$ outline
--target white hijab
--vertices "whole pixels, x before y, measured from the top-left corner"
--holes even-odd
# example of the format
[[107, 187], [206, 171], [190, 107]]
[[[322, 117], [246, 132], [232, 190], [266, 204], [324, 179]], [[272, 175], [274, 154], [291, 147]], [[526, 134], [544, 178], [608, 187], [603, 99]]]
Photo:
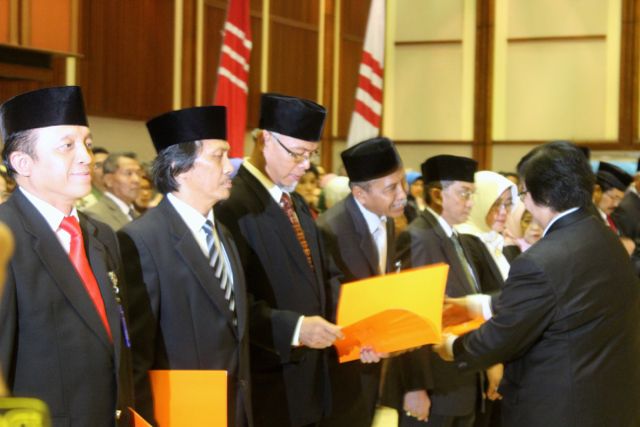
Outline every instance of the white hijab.
[[486, 217], [493, 205], [506, 189], [510, 189], [514, 205], [518, 197], [518, 190], [514, 183], [501, 175], [490, 171], [481, 171], [475, 173], [474, 177], [476, 190], [473, 196], [474, 205], [466, 222], [455, 226], [456, 230], [461, 233], [476, 235], [484, 242], [489, 252], [494, 259], [502, 274], [504, 280], [507, 278], [510, 266], [509, 263], [503, 254], [504, 240], [503, 236], [499, 233], [493, 230], [486, 222]]

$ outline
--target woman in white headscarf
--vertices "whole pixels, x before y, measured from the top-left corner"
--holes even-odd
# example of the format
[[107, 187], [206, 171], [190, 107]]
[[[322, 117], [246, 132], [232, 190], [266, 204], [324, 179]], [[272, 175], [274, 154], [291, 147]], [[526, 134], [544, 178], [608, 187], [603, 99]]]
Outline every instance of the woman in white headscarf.
[[483, 241], [505, 280], [509, 274], [510, 263], [504, 254], [504, 239], [501, 233], [505, 228], [508, 215], [512, 211], [518, 196], [518, 190], [514, 183], [499, 174], [488, 171], [480, 171], [475, 174], [475, 180], [476, 190], [473, 196], [474, 205], [466, 222], [455, 226], [457, 232], [475, 235]]

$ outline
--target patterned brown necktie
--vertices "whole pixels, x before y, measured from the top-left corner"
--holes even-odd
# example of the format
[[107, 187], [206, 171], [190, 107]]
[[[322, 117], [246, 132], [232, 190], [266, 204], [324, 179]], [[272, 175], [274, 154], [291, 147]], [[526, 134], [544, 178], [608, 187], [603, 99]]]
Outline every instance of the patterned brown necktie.
[[280, 202], [285, 213], [288, 217], [293, 226], [295, 232], [297, 237], [301, 244], [309, 263], [312, 268], [314, 268], [309, 247], [303, 232], [296, 216], [294, 212], [291, 200], [288, 194], [283, 192]]

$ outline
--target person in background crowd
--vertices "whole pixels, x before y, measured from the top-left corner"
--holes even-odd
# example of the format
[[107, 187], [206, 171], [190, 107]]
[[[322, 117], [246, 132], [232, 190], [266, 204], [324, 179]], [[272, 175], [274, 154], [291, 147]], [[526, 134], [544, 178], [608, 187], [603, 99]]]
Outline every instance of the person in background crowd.
[[326, 201], [325, 188], [328, 183], [338, 176], [332, 173], [328, 173], [323, 178], [318, 181], [320, 190], [320, 194], [318, 197], [317, 210], [321, 213], [327, 210]]
[[7, 192], [9, 196], [14, 192], [17, 185], [16, 180], [11, 177], [7, 174], [6, 169], [4, 165], [0, 165], [0, 176], [5, 179], [6, 188], [6, 192]]
[[140, 188], [138, 196], [133, 203], [134, 209], [141, 215], [145, 213], [152, 207], [150, 205], [153, 199], [154, 191], [154, 187], [152, 183], [152, 179], [147, 174], [143, 174], [140, 178]]
[[137, 405], [138, 412], [149, 421], [153, 420], [154, 408], [147, 372], [151, 369], [226, 370], [228, 375], [227, 406], [228, 426], [249, 427], [253, 425], [251, 406], [249, 367], [248, 305], [244, 277], [236, 248], [228, 230], [213, 215], [212, 206], [229, 196], [231, 165], [227, 156], [229, 145], [227, 141], [226, 106], [204, 106], [169, 112], [151, 120], [146, 124], [158, 155], [154, 167], [154, 178], [160, 192], [166, 195], [159, 204], [139, 219], [123, 227], [118, 233], [124, 259], [130, 298], [132, 343]]
[[[322, 233], [325, 250], [340, 271], [340, 280], [331, 282], [331, 321], [335, 322], [342, 284], [395, 272], [395, 238], [393, 218], [402, 215], [406, 201], [405, 175], [399, 155], [392, 141], [386, 138], [373, 138], [357, 144], [342, 152], [341, 156], [350, 179], [351, 194], [321, 215], [316, 222]], [[381, 369], [380, 364], [364, 364], [359, 361], [339, 363], [337, 355], [330, 359], [329, 370], [332, 400], [332, 416], [321, 420], [320, 427], [371, 427], [378, 397]]]
[[10, 196], [10, 194], [7, 189], [7, 183], [5, 178], [6, 174], [6, 173], [1, 172], [3, 173], [0, 173], [0, 204], [6, 202]]
[[309, 168], [300, 179], [295, 187], [295, 191], [302, 196], [303, 196], [309, 207], [310, 212], [314, 220], [318, 218], [319, 214], [317, 208], [318, 198], [320, 191], [318, 187], [318, 183], [319, 181], [317, 168], [311, 163]]
[[[443, 155], [427, 159], [422, 165], [422, 173], [425, 183], [425, 198], [428, 206], [420, 215], [397, 239], [397, 257], [403, 270], [446, 262], [450, 266], [445, 293], [452, 298], [460, 298], [481, 293], [489, 294], [500, 291], [503, 282], [499, 270], [490, 268], [493, 262], [484, 244], [475, 235], [459, 234], [453, 226], [466, 221], [474, 204], [472, 196], [475, 190], [474, 175], [477, 165], [476, 161], [463, 157]], [[430, 345], [390, 360], [385, 385], [384, 403], [398, 410], [400, 426], [472, 426], [479, 402], [483, 401], [481, 388], [484, 377], [475, 373], [459, 373], [454, 366], [431, 354]], [[501, 365], [487, 370], [490, 387], [497, 388], [501, 375]], [[479, 304], [481, 313], [488, 302]], [[497, 394], [491, 393], [489, 398], [498, 398]]]
[[592, 212], [602, 219], [616, 234], [620, 234], [617, 226], [611, 216], [623, 198], [626, 190], [633, 181], [632, 177], [616, 166], [605, 162], [600, 162], [599, 168], [596, 177], [596, 182], [594, 186]]
[[627, 192], [618, 206], [611, 215], [614, 224], [617, 224], [621, 235], [630, 238], [635, 241], [640, 240], [640, 194], [637, 189], [640, 189], [640, 159], [638, 162], [639, 169], [633, 176], [633, 184], [629, 187]]
[[129, 427], [129, 407], [134, 408], [130, 352], [125, 320], [127, 316], [126, 287], [117, 280], [123, 276], [120, 255], [115, 234], [110, 227], [77, 211], [73, 204], [91, 191], [92, 143], [81, 90], [78, 86], [44, 88], [19, 95], [0, 105], [0, 123], [4, 146], [2, 156], [8, 173], [16, 178], [19, 186], [7, 202], [0, 205], [0, 220], [6, 223], [14, 235], [17, 250], [10, 262], [0, 309], [0, 363], [10, 391], [17, 397], [34, 397], [43, 400], [50, 409], [54, 427], [81, 426], [104, 427]]
[[507, 219], [507, 228], [503, 233], [505, 240], [505, 246], [510, 245], [514, 245], [518, 247], [520, 252], [524, 252], [542, 237], [542, 230], [538, 224], [533, 219], [530, 212], [527, 211], [522, 201], [518, 199], [514, 209]]
[[479, 328], [459, 337], [452, 335], [432, 348], [443, 358], [454, 361], [453, 368], [465, 372], [479, 371], [497, 363], [506, 363], [503, 380], [501, 384], [503, 425], [507, 427], [567, 427], [638, 426], [640, 421], [640, 322], [640, 282], [619, 239], [601, 220], [585, 210], [592, 203], [593, 175], [584, 155], [572, 143], [554, 142], [532, 150], [522, 165], [523, 190], [520, 195], [534, 219], [545, 231], [542, 239], [515, 260], [493, 316]]
[[409, 191], [407, 197], [407, 203], [405, 207], [404, 214], [408, 223], [410, 223], [419, 216], [422, 211], [426, 208], [426, 203], [424, 199], [424, 182], [422, 176], [417, 172], [409, 172], [406, 176], [407, 183], [409, 187]]
[[104, 180], [108, 191], [104, 193], [104, 197], [94, 205], [84, 211], [88, 215], [109, 225], [116, 231], [139, 216], [132, 204], [139, 195], [141, 177], [143, 173], [134, 153], [119, 152], [110, 154], [105, 160], [103, 165], [104, 173]]
[[330, 181], [324, 188], [325, 196], [325, 205], [327, 210], [329, 209], [341, 200], [348, 196], [351, 192], [349, 185], [349, 178], [345, 176], [338, 176]]
[[473, 197], [474, 205], [468, 218], [464, 223], [454, 226], [458, 232], [477, 236], [485, 245], [495, 264], [499, 269], [502, 278], [506, 280], [511, 262], [521, 251], [513, 251], [510, 247], [505, 248], [505, 242], [501, 233], [505, 230], [507, 219], [513, 208], [517, 199], [518, 191], [516, 185], [506, 178], [496, 173], [489, 171], [480, 171], [475, 174], [476, 189]]
[[320, 165], [318, 165], [312, 164], [313, 167], [314, 165], [317, 171], [317, 178], [318, 184], [321, 183], [324, 178], [327, 174], [324, 168]]
[[321, 245], [321, 237], [303, 198], [293, 189], [316, 157], [327, 114], [326, 108], [308, 100], [276, 94], [262, 94], [259, 124], [260, 131], [252, 156], [244, 161], [234, 179], [229, 199], [215, 206], [215, 215], [232, 233], [243, 265], [248, 292], [255, 302], [252, 307], [250, 325], [253, 416], [256, 425], [261, 427], [314, 426], [330, 412], [331, 399], [327, 368], [328, 347], [344, 336], [338, 327], [327, 321], [326, 291], [327, 269]]
[[100, 200], [107, 189], [103, 179], [103, 164], [109, 153], [106, 149], [99, 147], [93, 147], [92, 151], [94, 155], [94, 168], [92, 174], [92, 192], [80, 200], [76, 204], [77, 209], [86, 209], [95, 204]]

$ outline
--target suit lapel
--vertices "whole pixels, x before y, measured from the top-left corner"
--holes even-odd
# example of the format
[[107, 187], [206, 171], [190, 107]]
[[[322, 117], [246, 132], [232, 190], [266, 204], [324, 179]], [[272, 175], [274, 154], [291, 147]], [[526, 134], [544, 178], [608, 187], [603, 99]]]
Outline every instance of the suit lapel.
[[122, 227], [130, 222], [126, 215], [122, 212], [119, 206], [108, 196], [104, 196], [103, 198], [107, 207], [108, 207], [112, 215]]
[[33, 247], [43, 264], [72, 306], [111, 354], [113, 354], [113, 347], [100, 317], [91, 298], [70, 259], [54, 233], [36, 208], [26, 198], [20, 191], [16, 191], [12, 199], [17, 210], [20, 214], [26, 230], [33, 236]]
[[472, 284], [468, 280], [460, 261], [456, 250], [451, 238], [447, 235], [437, 219], [425, 209], [422, 214], [433, 227], [434, 227], [436, 234], [441, 240], [442, 247], [451, 269], [458, 278], [458, 281], [463, 284], [466, 292], [469, 293], [477, 293]]
[[[359, 247], [363, 256], [371, 267], [373, 277], [379, 275], [378, 256], [377, 248], [373, 237], [369, 231], [369, 229], [365, 219], [356, 202], [353, 193], [346, 198], [345, 203], [346, 208], [353, 220], [355, 230], [359, 237]], [[388, 244], [388, 248], [396, 243]]]
[[215, 276], [207, 258], [192, 233], [187, 226], [182, 218], [175, 209], [169, 200], [165, 198], [157, 207], [164, 211], [169, 222], [170, 226], [175, 248], [180, 255], [184, 262], [191, 270], [196, 277], [201, 286], [212, 302], [220, 311], [225, 317], [232, 330], [237, 330], [233, 324], [233, 316], [227, 301], [224, 297], [224, 293], [220, 288], [220, 282]]
[[[321, 286], [315, 286], [318, 281], [318, 277], [311, 268], [304, 252], [291, 223], [281, 207], [273, 198], [265, 187], [243, 166], [241, 166], [238, 173], [237, 177], [245, 182], [248, 187], [252, 189], [258, 199], [264, 207], [264, 212], [271, 217], [277, 228], [279, 237], [296, 264], [307, 277], [309, 283], [315, 294], [319, 297], [321, 296], [320, 291]], [[312, 251], [312, 259], [321, 269], [318, 254], [314, 260], [314, 251]], [[308, 224], [304, 225], [308, 228]]]

